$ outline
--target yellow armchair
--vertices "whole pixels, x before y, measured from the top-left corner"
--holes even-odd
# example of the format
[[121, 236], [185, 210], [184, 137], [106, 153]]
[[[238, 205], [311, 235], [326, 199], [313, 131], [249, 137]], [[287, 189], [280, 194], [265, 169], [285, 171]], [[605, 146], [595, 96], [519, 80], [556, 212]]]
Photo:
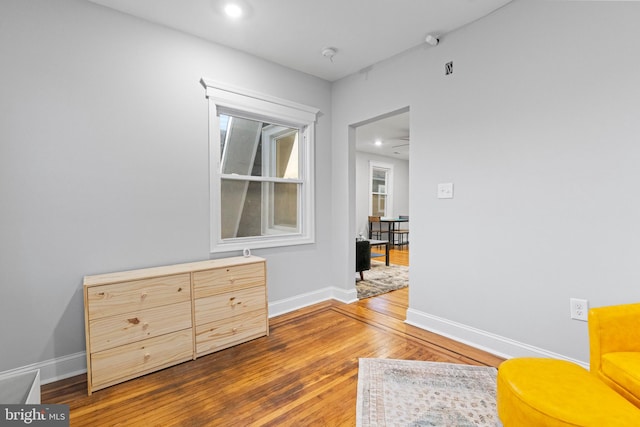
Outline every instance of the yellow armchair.
[[590, 345], [590, 371], [606, 384], [635, 405], [640, 408], [640, 303], [593, 308], [589, 311], [588, 322]]
[[497, 412], [504, 427], [525, 427], [628, 426], [640, 426], [640, 344], [640, 303], [594, 308], [589, 311], [588, 322], [590, 345], [590, 372], [573, 363], [561, 360], [537, 358], [515, 358], [503, 362], [498, 369], [497, 384]]

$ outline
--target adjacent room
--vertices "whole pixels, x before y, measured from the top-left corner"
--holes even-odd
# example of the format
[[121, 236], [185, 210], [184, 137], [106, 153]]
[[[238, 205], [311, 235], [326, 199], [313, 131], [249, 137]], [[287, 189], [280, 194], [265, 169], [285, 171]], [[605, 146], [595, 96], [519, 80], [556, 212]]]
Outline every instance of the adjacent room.
[[[1, 0], [0, 5], [0, 287], [0, 405], [57, 405], [71, 426], [144, 425], [565, 425], [639, 425], [638, 362], [640, 204], [634, 197], [640, 185], [640, 1], [433, 0], [265, 1], [251, 0]], [[403, 285], [372, 296], [360, 295], [357, 287], [390, 261], [388, 281]], [[368, 242], [367, 267], [359, 267], [358, 242]], [[555, 393], [553, 399], [536, 393], [540, 388]]]
[[356, 229], [358, 233], [356, 244], [356, 271], [360, 274], [356, 284], [358, 298], [363, 299], [401, 289], [408, 297], [409, 250], [409, 177], [410, 113], [405, 108], [373, 119], [356, 127], [356, 150], [355, 161], [356, 185], [355, 192], [356, 206], [355, 211]]

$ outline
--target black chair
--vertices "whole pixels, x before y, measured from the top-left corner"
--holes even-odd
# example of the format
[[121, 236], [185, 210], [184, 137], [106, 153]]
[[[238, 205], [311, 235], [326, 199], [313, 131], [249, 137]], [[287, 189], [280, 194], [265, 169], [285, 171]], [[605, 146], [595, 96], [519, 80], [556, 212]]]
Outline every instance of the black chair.
[[[397, 236], [397, 242], [394, 242], [394, 244], [399, 246], [408, 245], [409, 241], [408, 240], [409, 230], [405, 228], [398, 228], [400, 229], [394, 231], [394, 235]], [[409, 220], [409, 216], [403, 215], [399, 215], [399, 219], [404, 219]], [[402, 224], [407, 224], [405, 223], [399, 223]]]
[[371, 268], [371, 249], [370, 242], [366, 240], [358, 241], [357, 239], [356, 244], [356, 266], [355, 271], [360, 273], [361, 280], [364, 280], [363, 275], [363, 271], [370, 270]]

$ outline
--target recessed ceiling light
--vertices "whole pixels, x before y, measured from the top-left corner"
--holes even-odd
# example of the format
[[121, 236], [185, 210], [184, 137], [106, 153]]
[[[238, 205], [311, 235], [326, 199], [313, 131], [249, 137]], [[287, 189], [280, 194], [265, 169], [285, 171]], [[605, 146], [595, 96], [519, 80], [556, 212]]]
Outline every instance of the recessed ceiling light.
[[377, 146], [381, 146], [382, 145], [382, 141], [378, 139], [379, 140], [377, 140], [373, 143]]
[[231, 17], [232, 18], [238, 18], [242, 16], [243, 12], [242, 8], [236, 3], [229, 3], [225, 5], [224, 10], [227, 16]]

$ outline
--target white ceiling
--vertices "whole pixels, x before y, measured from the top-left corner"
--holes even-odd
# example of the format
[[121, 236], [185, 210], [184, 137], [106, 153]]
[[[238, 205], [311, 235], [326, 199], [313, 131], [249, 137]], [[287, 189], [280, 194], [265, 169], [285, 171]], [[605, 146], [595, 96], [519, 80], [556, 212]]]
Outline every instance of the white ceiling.
[[[404, 160], [409, 160], [409, 112], [405, 112], [377, 120], [363, 125], [356, 128], [356, 150]], [[375, 144], [376, 139], [382, 142], [379, 146]]]
[[[244, 6], [248, 12], [246, 16], [237, 20], [229, 20], [222, 11], [223, 3], [231, 0], [90, 0], [89, 1], [215, 42], [330, 81], [334, 81], [423, 43], [427, 34], [436, 34], [446, 39], [446, 34], [486, 15], [506, 4], [512, 0], [232, 0]], [[321, 54], [324, 47], [334, 47], [338, 51], [332, 62]]]
[[[513, 0], [260, 0], [88, 0], [95, 3], [220, 44], [228, 46], [285, 66], [329, 81], [333, 81], [362, 70], [378, 62], [420, 45], [425, 45], [426, 34], [435, 34], [445, 44], [447, 33], [481, 18]], [[356, 150], [371, 152], [390, 157], [409, 160], [409, 112], [358, 127], [356, 134]], [[230, 20], [221, 10], [227, 1], [233, 1], [241, 5], [248, 13], [238, 20]], [[325, 47], [333, 47], [338, 51], [331, 60], [321, 54]], [[384, 144], [380, 147], [372, 145], [378, 138]]]

